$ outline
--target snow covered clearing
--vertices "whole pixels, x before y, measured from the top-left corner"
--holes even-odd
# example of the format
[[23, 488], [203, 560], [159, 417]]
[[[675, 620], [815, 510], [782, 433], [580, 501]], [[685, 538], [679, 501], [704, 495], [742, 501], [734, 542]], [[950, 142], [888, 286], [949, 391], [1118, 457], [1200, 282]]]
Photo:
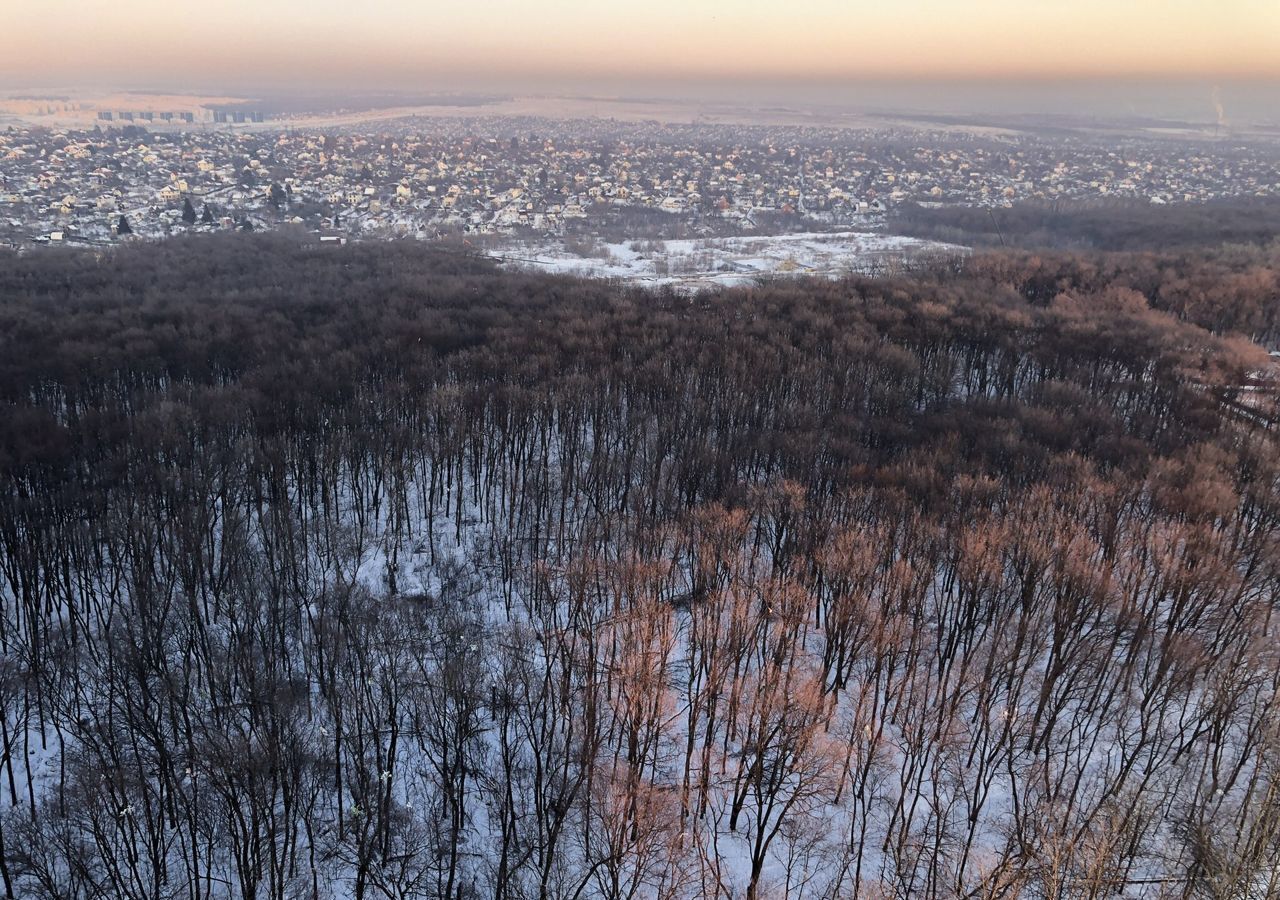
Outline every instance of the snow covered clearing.
[[830, 278], [887, 271], [904, 261], [968, 254], [968, 248], [897, 235], [850, 231], [825, 233], [813, 232], [774, 235], [611, 243], [592, 246], [590, 256], [572, 252], [564, 243], [555, 241], [500, 244], [491, 254], [509, 265], [562, 274], [617, 279], [652, 286], [669, 285], [691, 287], [748, 285], [765, 278], [809, 275]]

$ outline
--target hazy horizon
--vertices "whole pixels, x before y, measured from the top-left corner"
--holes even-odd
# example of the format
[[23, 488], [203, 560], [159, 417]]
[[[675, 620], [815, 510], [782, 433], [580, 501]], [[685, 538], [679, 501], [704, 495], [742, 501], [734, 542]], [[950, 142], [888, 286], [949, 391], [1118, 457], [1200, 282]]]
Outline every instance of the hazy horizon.
[[381, 107], [401, 97], [407, 105], [419, 105], [434, 96], [507, 97], [557, 96], [624, 101], [652, 99], [694, 103], [825, 109], [853, 112], [992, 117], [1033, 115], [1109, 119], [1143, 119], [1243, 125], [1280, 123], [1280, 81], [1192, 79], [1032, 79], [1016, 81], [969, 80], [863, 79], [854, 81], [726, 82], [712, 79], [623, 81], [607, 79], [526, 79], [522, 81], [452, 77], [393, 84], [350, 85], [343, 87], [270, 84], [252, 80], [192, 83], [155, 79], [118, 83], [28, 83], [0, 81], [0, 88], [13, 96], [57, 96], [84, 91], [238, 97], [286, 101], [299, 98], [357, 106], [374, 98]]

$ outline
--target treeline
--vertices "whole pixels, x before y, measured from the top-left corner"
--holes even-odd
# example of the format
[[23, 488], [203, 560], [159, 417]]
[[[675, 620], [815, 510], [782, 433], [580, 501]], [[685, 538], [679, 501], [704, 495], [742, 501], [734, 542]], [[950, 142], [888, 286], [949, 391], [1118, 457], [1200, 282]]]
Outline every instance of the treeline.
[[1008, 207], [989, 208], [960, 206], [926, 207], [909, 203], [895, 209], [890, 218], [890, 227], [895, 233], [985, 248], [1016, 248], [1042, 250], [1162, 251], [1228, 244], [1270, 244], [1280, 238], [1280, 200], [1274, 197], [1229, 199], [1204, 203], [1153, 204], [1145, 200], [1098, 200], [1024, 201]]
[[1268, 897], [1280, 890], [1280, 671], [1275, 618], [1278, 504], [1274, 397], [1256, 389], [1267, 358], [1253, 343], [1204, 329], [1187, 310], [1153, 308], [1135, 270], [1003, 255], [895, 278], [805, 281], [691, 296], [497, 271], [486, 261], [405, 244], [320, 245], [246, 235], [127, 247], [111, 254], [37, 253], [0, 258], [0, 797], [0, 885], [8, 898], [421, 898]]

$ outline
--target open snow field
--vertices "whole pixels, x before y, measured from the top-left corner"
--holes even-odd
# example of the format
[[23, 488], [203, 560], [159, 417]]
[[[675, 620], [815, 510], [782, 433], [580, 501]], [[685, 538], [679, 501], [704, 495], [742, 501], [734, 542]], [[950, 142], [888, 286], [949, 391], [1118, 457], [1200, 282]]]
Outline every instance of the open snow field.
[[648, 285], [729, 286], [749, 284], [761, 278], [802, 275], [832, 277], [881, 271], [908, 258], [969, 253], [968, 248], [902, 236], [862, 232], [813, 232], [766, 236], [752, 236], [601, 244], [576, 252], [557, 241], [512, 244], [495, 248], [491, 255], [509, 265], [578, 276], [619, 279]]

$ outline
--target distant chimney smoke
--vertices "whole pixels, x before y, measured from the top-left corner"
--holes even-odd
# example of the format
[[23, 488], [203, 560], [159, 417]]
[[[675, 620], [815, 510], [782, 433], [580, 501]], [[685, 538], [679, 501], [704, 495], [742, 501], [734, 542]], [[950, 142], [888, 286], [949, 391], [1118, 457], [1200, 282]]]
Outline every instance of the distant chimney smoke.
[[1215, 86], [1212, 92], [1212, 102], [1215, 108], [1216, 114], [1216, 119], [1215, 132], [1221, 130], [1226, 130], [1228, 123], [1225, 113], [1221, 97], [1221, 92], [1219, 87]]

